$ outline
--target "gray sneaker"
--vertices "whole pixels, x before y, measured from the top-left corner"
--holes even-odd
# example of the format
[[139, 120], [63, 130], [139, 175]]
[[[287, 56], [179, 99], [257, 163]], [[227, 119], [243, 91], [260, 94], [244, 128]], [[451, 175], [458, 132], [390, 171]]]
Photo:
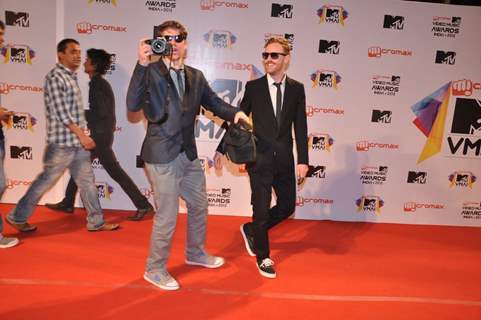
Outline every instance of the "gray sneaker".
[[0, 248], [9, 248], [14, 246], [18, 244], [19, 243], [19, 239], [18, 238], [8, 237], [4, 237], [4, 236], [0, 234]]
[[202, 255], [202, 256], [194, 258], [187, 258], [185, 261], [186, 264], [191, 265], [202, 266], [208, 268], [218, 268], [222, 266], [225, 262], [224, 258], [214, 256], [207, 254]]
[[144, 279], [148, 282], [162, 289], [167, 290], [176, 290], [180, 287], [177, 281], [166, 271], [160, 271], [158, 272], [145, 272], [144, 275]]

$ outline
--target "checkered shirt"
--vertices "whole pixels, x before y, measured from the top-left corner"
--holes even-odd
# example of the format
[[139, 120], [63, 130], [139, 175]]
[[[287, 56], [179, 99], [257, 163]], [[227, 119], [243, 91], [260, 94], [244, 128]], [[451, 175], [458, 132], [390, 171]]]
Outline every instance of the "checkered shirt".
[[44, 100], [46, 108], [47, 126], [47, 143], [70, 147], [74, 146], [76, 147], [81, 146], [79, 138], [67, 127], [71, 122], [82, 128], [86, 128], [86, 123], [81, 93], [80, 89], [78, 85], [76, 73], [71, 71], [61, 64], [57, 63], [55, 67], [45, 76], [44, 95]]

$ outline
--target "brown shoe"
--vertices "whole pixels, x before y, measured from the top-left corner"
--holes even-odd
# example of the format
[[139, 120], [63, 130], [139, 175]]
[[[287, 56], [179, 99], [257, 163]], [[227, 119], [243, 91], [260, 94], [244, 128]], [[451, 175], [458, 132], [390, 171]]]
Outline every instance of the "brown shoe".
[[94, 232], [97, 231], [112, 231], [116, 230], [121, 226], [118, 224], [113, 224], [105, 223], [105, 224], [100, 227], [101, 228], [95, 229], [88, 229], [87, 227], [88, 231]]
[[146, 214], [151, 213], [155, 213], [155, 209], [149, 203], [149, 206], [145, 208], [139, 209], [137, 210], [135, 214], [132, 215], [127, 217], [127, 220], [134, 221], [139, 221], [143, 219]]
[[8, 214], [5, 218], [6, 222], [10, 225], [17, 230], [21, 232], [32, 232], [36, 230], [37, 228], [37, 226], [27, 223], [29, 222], [21, 223], [16, 223]]

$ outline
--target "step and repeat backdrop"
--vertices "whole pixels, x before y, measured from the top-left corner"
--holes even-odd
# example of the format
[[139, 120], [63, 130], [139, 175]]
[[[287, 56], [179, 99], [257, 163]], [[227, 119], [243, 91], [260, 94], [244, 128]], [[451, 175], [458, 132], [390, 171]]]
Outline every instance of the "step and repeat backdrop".
[[[350, 1], [182, 0], [73, 0], [67, 1], [3, 0], [0, 9], [7, 26], [5, 46], [1, 50], [0, 87], [3, 105], [16, 113], [4, 126], [6, 137], [6, 167], [9, 185], [2, 201], [16, 203], [41, 169], [45, 135], [45, 123], [43, 99], [43, 78], [56, 61], [55, 45], [63, 37], [72, 37], [79, 41], [84, 52], [89, 48], [102, 48], [113, 54], [113, 64], [106, 76], [116, 95], [117, 124], [114, 147], [120, 162], [146, 196], [152, 200], [152, 191], [138, 157], [146, 126], [141, 116], [126, 113], [125, 98], [131, 73], [136, 63], [138, 41], [143, 38], [152, 38], [154, 27], [166, 20], [178, 20], [188, 28], [188, 64], [201, 69], [218, 95], [236, 107], [241, 100], [246, 82], [264, 75], [260, 57], [265, 40], [272, 36], [287, 37], [293, 48], [289, 76], [304, 83], [306, 89], [310, 155], [310, 169], [306, 181], [298, 190], [295, 217], [305, 219], [481, 226], [481, 85], [481, 43], [478, 38], [481, 8], [381, 0]], [[214, 170], [213, 163], [215, 150], [223, 134], [222, 121], [204, 111], [198, 118], [195, 132], [200, 156], [206, 173], [210, 214], [251, 215], [248, 174], [226, 160], [223, 171]], [[93, 163], [102, 206], [111, 209], [134, 209], [133, 204], [94, 158]], [[41, 201], [58, 200], [63, 196], [66, 175]], [[87, 109], [88, 77], [79, 69], [79, 78]], [[180, 211], [185, 213], [185, 206], [181, 203]]]

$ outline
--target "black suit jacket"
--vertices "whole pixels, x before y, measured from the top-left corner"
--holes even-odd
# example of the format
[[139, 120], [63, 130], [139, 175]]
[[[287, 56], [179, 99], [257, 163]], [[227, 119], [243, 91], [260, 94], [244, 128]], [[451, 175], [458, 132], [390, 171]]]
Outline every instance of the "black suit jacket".
[[[308, 164], [308, 149], [307, 126], [305, 99], [305, 92], [303, 84], [295, 80], [288, 77], [286, 79], [282, 109], [281, 114], [281, 122], [280, 127], [278, 127], [268, 87], [267, 75], [260, 78], [247, 82], [243, 99], [240, 107], [247, 115], [252, 115], [254, 133], [257, 138], [257, 147], [256, 162], [252, 164], [248, 164], [248, 170], [253, 171], [261, 170], [265, 166], [272, 166], [272, 155], [275, 154], [275, 160], [280, 167], [285, 167], [289, 173], [294, 165], [292, 128], [293, 126], [296, 142], [298, 164]], [[223, 153], [221, 149], [217, 149]]]
[[[180, 99], [169, 72], [163, 61], [159, 60], [158, 62], [152, 63], [147, 67], [136, 64], [129, 86], [127, 96], [127, 108], [131, 111], [138, 111], [142, 109], [149, 123], [141, 152], [142, 159], [148, 163], [168, 163], [175, 159], [183, 148], [190, 160], [197, 159], [197, 153], [194, 132], [196, 117], [199, 113], [201, 105], [208, 109], [221, 118], [228, 121], [232, 121], [239, 110], [226, 103], [215, 94], [208, 84], [203, 74], [200, 70], [188, 66], [184, 66], [185, 78], [185, 93], [183, 99]], [[145, 99], [148, 92], [150, 103], [145, 105]]]
[[96, 74], [91, 79], [89, 83], [89, 109], [85, 113], [87, 121], [87, 125], [93, 134], [97, 133], [108, 134], [108, 133], [113, 134], [116, 125], [115, 102], [114, 94], [110, 85], [100, 74]]

